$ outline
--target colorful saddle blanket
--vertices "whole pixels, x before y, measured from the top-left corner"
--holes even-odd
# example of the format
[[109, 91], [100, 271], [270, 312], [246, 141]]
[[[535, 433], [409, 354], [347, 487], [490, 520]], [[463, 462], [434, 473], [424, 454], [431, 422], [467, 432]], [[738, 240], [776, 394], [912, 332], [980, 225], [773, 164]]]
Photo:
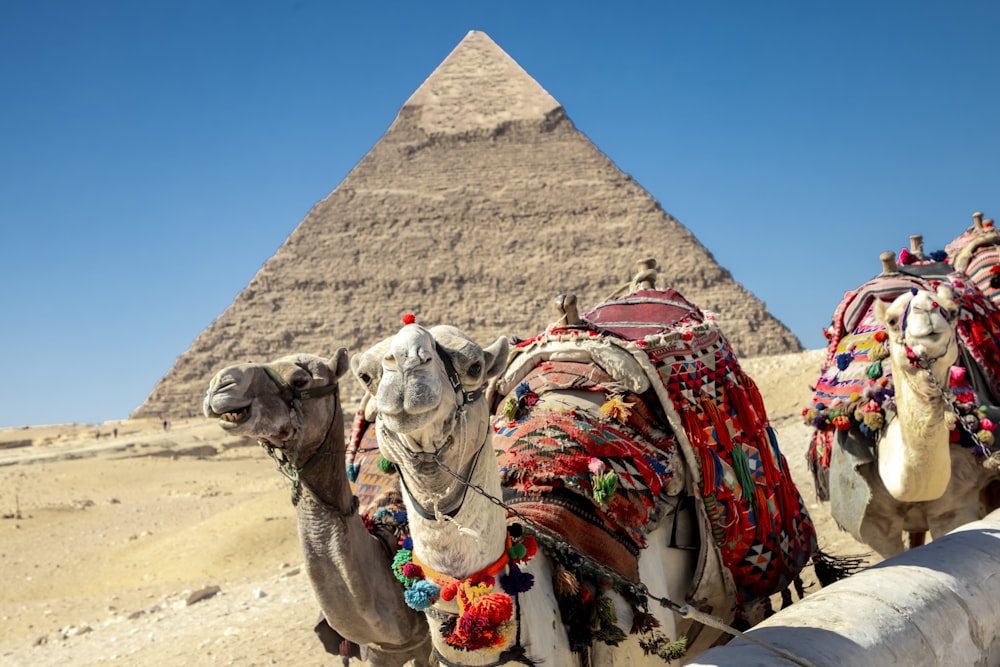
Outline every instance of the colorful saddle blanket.
[[[500, 462], [509, 466], [506, 485], [517, 494], [540, 497], [546, 486], [578, 490], [577, 503], [588, 502], [601, 530], [642, 548], [644, 530], [657, 516], [656, 498], [669, 484], [681, 464], [696, 481], [690, 490], [708, 518], [702, 548], [714, 548], [734, 589], [739, 605], [747, 605], [788, 587], [810, 559], [816, 547], [814, 528], [779, 449], [755, 384], [744, 372], [714, 320], [674, 290], [641, 290], [601, 305], [583, 315], [579, 326], [553, 328], [514, 347], [506, 374], [497, 385], [496, 428], [501, 437], [512, 441], [523, 433], [540, 434], [520, 452], [511, 441]], [[551, 378], [571, 374], [584, 379], [575, 387], [602, 393], [599, 411], [575, 409], [567, 415], [538, 414], [520, 407], [524, 396], [541, 399]], [[621, 493], [605, 505], [594, 499], [593, 459], [598, 471], [612, 471], [624, 481]], [[532, 454], [542, 454], [542, 480], [530, 480]], [[634, 413], [616, 414], [614, 405], [626, 404]], [[561, 365], [566, 359], [579, 363], [571, 368]], [[524, 472], [513, 470], [518, 465], [528, 466]], [[516, 406], [505, 413], [504, 404]]]
[[401, 491], [400, 478], [394, 468], [385, 465], [384, 460], [380, 455], [373, 421], [366, 419], [365, 412], [362, 408], [355, 416], [346, 448], [345, 461], [353, 493], [358, 499], [358, 509], [370, 532], [375, 532], [376, 527], [387, 529], [395, 535], [397, 541], [406, 534], [406, 510]]
[[[943, 280], [904, 275], [878, 276], [847, 293], [835, 312], [828, 334], [827, 355], [809, 405], [803, 412], [804, 420], [815, 428], [810, 443], [808, 457], [820, 500], [829, 500], [826, 473], [837, 431], [858, 427], [863, 434], [871, 435], [883, 428], [893, 412], [892, 372], [884, 326], [875, 319], [874, 310], [875, 299], [889, 303], [907, 290], [918, 289], [934, 291], [943, 281], [950, 286], [960, 310], [956, 330], [961, 352], [958, 367], [964, 370], [951, 373], [951, 389], [962, 406], [997, 405], [1000, 394], [1000, 311], [962, 273], [951, 273]], [[974, 448], [977, 444], [966, 429], [958, 429], [955, 434], [961, 444]]]

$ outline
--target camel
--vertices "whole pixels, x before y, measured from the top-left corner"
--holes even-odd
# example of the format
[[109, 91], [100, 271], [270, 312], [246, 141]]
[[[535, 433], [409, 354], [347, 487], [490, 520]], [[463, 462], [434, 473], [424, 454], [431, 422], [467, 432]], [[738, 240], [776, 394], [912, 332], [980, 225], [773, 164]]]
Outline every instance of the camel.
[[223, 368], [212, 378], [204, 402], [204, 413], [228, 432], [257, 438], [293, 483], [293, 495], [306, 570], [327, 623], [340, 637], [361, 646], [362, 657], [372, 666], [429, 665], [431, 646], [425, 617], [408, 607], [390, 570], [395, 544], [387, 544], [367, 529], [351, 487], [345, 465], [344, 418], [340, 403], [338, 379], [348, 370], [348, 352], [342, 348], [330, 360], [311, 354], [289, 354], [267, 364], [243, 363]]
[[[624, 428], [640, 410], [637, 396], [653, 389], [656, 371], [640, 349], [613, 342], [593, 346], [593, 328], [550, 328], [546, 335], [513, 350], [506, 335], [483, 347], [458, 328], [446, 325], [424, 328], [407, 315], [399, 332], [352, 358], [352, 370], [377, 403], [376, 432], [380, 451], [400, 470], [412, 539], [412, 551], [401, 551], [393, 567], [411, 605], [427, 612], [436, 658], [446, 665], [649, 665], [696, 654], [727, 639], [732, 628], [704, 611], [732, 620], [737, 588], [715, 549], [702, 547], [712, 539], [704, 504], [693, 475], [687, 438], [683, 455], [665, 424]], [[583, 419], [585, 415], [606, 414], [608, 418], [587, 426], [608, 458], [568, 456], [566, 447], [545, 442], [549, 436], [516, 438], [538, 449], [517, 453], [500, 445], [518, 421], [509, 410], [542, 420]], [[593, 524], [598, 514], [636, 511], [613, 494], [622, 487], [635, 500], [644, 490], [635, 472], [647, 465], [660, 471], [643, 538], [630, 561], [622, 535]], [[559, 512], [572, 504], [568, 483], [557, 500], [541, 509], [533, 492], [519, 496], [517, 489], [538, 479], [509, 476], [520, 460], [540, 472], [563, 465], [580, 485], [593, 485], [594, 508]], [[611, 433], [641, 433], [660, 443], [672, 443], [665, 459], [655, 462], [632, 442], [615, 440], [616, 459], [609, 453]], [[528, 399], [526, 374], [536, 368], [530, 349], [546, 359], [538, 372], [565, 373]], [[815, 550], [815, 534], [790, 478], [780, 486], [803, 512], [798, 539], [808, 552]], [[717, 331], [712, 323], [696, 323], [675, 337], [677, 342]], [[615, 557], [614, 566], [583, 549], [589, 541]], [[616, 392], [610, 401], [586, 382], [595, 379]], [[763, 424], [762, 406], [744, 412], [757, 427]], [[639, 292], [638, 302], [663, 292]], [[517, 367], [508, 367], [509, 358], [521, 359]], [[768, 602], [756, 601], [758, 613]], [[708, 430], [694, 430], [708, 440]], [[541, 485], [559, 485], [548, 478]]]
[[999, 360], [992, 332], [998, 327], [998, 312], [960, 273], [930, 280], [900, 272], [890, 251], [882, 255], [883, 273], [847, 295], [834, 318], [828, 356], [810, 407], [805, 412], [806, 421], [817, 427], [810, 452], [814, 471], [828, 465], [828, 497], [833, 517], [842, 528], [886, 558], [923, 544], [928, 533], [934, 539], [999, 507], [997, 461], [990, 450], [995, 411], [990, 405], [997, 388], [995, 370], [982, 360]]
[[983, 213], [977, 212], [972, 214], [974, 224], [944, 248], [949, 260], [956, 270], [966, 274], [984, 295], [1000, 308], [1000, 229], [996, 228], [992, 219], [984, 219]]

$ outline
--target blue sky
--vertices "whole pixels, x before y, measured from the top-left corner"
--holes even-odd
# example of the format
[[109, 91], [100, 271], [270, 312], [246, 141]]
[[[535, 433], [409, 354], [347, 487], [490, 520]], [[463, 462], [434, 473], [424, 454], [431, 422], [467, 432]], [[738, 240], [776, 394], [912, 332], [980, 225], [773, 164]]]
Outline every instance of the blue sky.
[[0, 222], [0, 427], [122, 419], [139, 406], [181, 353], [233, 300], [315, 204], [333, 190], [387, 129], [401, 106], [470, 29], [483, 30], [563, 105], [574, 124], [684, 225], [811, 350], [823, 346], [822, 331], [843, 293], [878, 272], [878, 253], [903, 247], [911, 234], [924, 234], [926, 250], [938, 250], [970, 224], [974, 210], [1000, 218], [1000, 2], [674, 2], [341, 2], [4, 0], [0, 5]]

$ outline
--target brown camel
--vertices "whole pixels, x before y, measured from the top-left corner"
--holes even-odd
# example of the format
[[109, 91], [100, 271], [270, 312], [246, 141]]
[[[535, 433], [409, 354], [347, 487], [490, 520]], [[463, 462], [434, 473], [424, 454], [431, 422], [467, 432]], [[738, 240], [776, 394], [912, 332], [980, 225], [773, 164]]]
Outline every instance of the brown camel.
[[400, 666], [412, 661], [419, 666], [428, 666], [431, 649], [426, 620], [405, 604], [401, 591], [390, 570], [395, 548], [369, 532], [359, 512], [358, 499], [352, 492], [345, 464], [344, 418], [340, 402], [338, 380], [348, 368], [347, 350], [341, 349], [329, 360], [310, 354], [287, 355], [267, 364], [243, 363], [224, 368], [212, 378], [204, 402], [204, 412], [228, 432], [256, 438], [279, 463], [283, 473], [291, 479], [305, 567], [326, 621], [341, 637], [362, 647], [362, 657], [371, 665]]

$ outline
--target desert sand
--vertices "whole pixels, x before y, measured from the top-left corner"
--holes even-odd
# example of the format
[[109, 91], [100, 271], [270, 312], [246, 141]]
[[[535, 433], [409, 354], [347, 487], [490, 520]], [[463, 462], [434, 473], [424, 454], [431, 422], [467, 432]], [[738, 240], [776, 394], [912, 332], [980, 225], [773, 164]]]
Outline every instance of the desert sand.
[[[211, 419], [194, 418], [164, 427], [159, 421], [132, 420], [98, 425], [68, 425], [0, 429], [0, 665], [119, 665], [340, 665], [340, 659], [326, 654], [311, 630], [319, 611], [302, 568], [295, 519], [287, 483], [256, 442], [228, 437]], [[818, 531], [820, 548], [836, 555], [856, 555], [869, 551], [835, 526], [826, 503], [817, 503], [805, 460], [809, 431], [800, 417], [823, 359], [822, 349], [802, 353], [740, 360], [762, 390], [769, 417]], [[809, 591], [817, 588], [811, 567], [802, 572]]]

